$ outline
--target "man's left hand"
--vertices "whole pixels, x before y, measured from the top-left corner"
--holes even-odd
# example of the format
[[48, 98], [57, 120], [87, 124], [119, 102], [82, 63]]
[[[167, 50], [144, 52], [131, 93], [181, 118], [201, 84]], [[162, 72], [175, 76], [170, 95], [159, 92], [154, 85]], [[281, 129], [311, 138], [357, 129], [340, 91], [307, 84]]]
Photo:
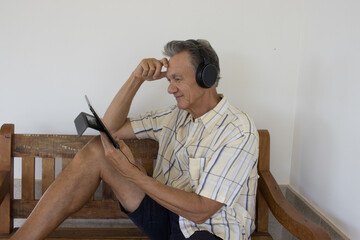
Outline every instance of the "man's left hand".
[[140, 164], [137, 163], [130, 149], [125, 143], [123, 140], [116, 140], [120, 147], [120, 150], [115, 148], [105, 134], [101, 132], [101, 138], [106, 158], [110, 161], [115, 168], [124, 176], [128, 178], [134, 177], [135, 174], [140, 172]]

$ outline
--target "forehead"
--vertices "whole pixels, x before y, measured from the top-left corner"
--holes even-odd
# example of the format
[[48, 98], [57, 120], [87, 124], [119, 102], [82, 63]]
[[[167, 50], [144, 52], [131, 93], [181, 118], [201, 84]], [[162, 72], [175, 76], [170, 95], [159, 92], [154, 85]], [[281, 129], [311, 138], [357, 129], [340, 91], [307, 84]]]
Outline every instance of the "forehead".
[[183, 51], [177, 54], [176, 54], [170, 58], [169, 62], [169, 66], [167, 70], [167, 75], [180, 74], [185, 74], [190, 72], [194, 73], [191, 63], [191, 60], [190, 55], [187, 51]]

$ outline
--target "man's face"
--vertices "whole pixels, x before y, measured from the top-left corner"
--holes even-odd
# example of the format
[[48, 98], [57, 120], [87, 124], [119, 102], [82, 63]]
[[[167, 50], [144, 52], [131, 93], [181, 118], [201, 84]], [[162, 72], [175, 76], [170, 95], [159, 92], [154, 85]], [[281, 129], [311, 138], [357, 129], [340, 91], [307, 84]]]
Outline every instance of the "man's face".
[[168, 93], [173, 94], [176, 99], [178, 107], [187, 111], [195, 116], [198, 111], [204, 103], [202, 99], [206, 89], [201, 88], [196, 82], [195, 72], [191, 64], [190, 59], [190, 55], [186, 50], [177, 54], [170, 58], [169, 62], [169, 66], [167, 70], [167, 78], [169, 81]]

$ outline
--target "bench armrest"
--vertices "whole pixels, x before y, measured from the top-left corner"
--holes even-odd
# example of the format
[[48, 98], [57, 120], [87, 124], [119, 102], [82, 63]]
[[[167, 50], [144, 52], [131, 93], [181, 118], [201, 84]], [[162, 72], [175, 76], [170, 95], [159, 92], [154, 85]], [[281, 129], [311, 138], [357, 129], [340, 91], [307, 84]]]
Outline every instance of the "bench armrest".
[[7, 193], [9, 193], [10, 189], [10, 172], [6, 171], [0, 171], [0, 206]]
[[330, 240], [328, 233], [321, 227], [313, 222], [307, 219], [298, 212], [285, 198], [281, 191], [279, 186], [269, 170], [259, 172], [260, 177], [259, 180], [259, 189], [263, 195], [265, 200], [271, 211], [275, 217], [288, 231], [299, 239]]

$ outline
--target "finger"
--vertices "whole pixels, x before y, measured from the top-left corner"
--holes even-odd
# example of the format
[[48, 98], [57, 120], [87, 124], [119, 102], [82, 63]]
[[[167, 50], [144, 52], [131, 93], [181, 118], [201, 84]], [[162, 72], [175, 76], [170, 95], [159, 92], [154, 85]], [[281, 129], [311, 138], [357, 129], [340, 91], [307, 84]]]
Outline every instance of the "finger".
[[149, 66], [147, 62], [143, 62], [141, 66], [142, 68], [142, 77], [147, 77], [149, 70]]
[[167, 58], [164, 58], [160, 60], [160, 61], [165, 68], [168, 68], [169, 67], [169, 63]]
[[114, 146], [112, 144], [109, 139], [106, 135], [107, 134], [105, 134], [101, 132], [101, 138], [104, 150], [106, 156], [112, 158], [116, 152], [116, 150]]
[[156, 69], [154, 75], [153, 74], [153, 79], [157, 79], [161, 78], [160, 76], [163, 65], [162, 62], [158, 61], [156, 62], [155, 63]]
[[152, 63], [154, 59], [150, 59], [150, 58], [148, 59], [143, 59], [140, 64], [142, 69], [141, 75], [143, 76], [141, 77], [148, 78], [149, 74], [153, 75], [150, 73], [154, 67], [153, 63]]
[[167, 72], [160, 72], [158, 76], [157, 75], [157, 79], [159, 79], [163, 78], [167, 76]]
[[152, 61], [148, 63], [149, 69], [147, 76], [149, 78], [153, 78], [153, 76], [156, 70], [156, 62]]
[[[116, 151], [116, 150], [110, 140], [105, 133], [101, 132], [100, 132], [102, 143], [103, 141], [104, 149], [105, 149], [109, 151]], [[118, 144], [120, 149], [124, 151], [129, 151], [129, 149], [125, 142], [122, 140], [116, 140], [116, 141]]]
[[105, 152], [109, 147], [109, 140], [105, 134], [101, 132], [100, 133], [101, 139]]
[[[169, 68], [169, 63], [167, 58], [162, 58], [164, 59], [159, 60], [159, 69], [158, 67], [155, 75], [154, 73], [154, 77], [156, 77], [156, 79], [160, 79], [166, 77], [167, 71], [168, 66]], [[165, 71], [162, 71], [163, 67], [167, 68], [166, 69]]]

